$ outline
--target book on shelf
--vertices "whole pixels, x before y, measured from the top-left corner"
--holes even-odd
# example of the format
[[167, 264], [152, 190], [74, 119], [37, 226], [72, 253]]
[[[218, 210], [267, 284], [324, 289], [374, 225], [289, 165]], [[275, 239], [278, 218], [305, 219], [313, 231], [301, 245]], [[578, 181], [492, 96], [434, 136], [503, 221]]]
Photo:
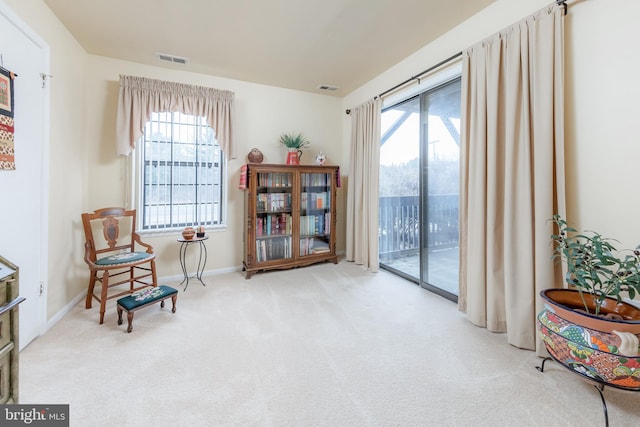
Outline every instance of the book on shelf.
[[299, 251], [301, 256], [316, 254], [326, 253], [330, 253], [329, 243], [326, 241], [321, 239], [310, 237], [306, 237], [301, 239], [300, 238]]
[[256, 261], [261, 262], [286, 258], [291, 258], [291, 236], [268, 239], [262, 239], [256, 240]]
[[327, 247], [328, 248], [313, 248], [311, 251], [312, 254], [329, 253], [330, 251], [331, 250]]
[[330, 175], [326, 173], [309, 173], [302, 176], [302, 185], [307, 186], [325, 186], [330, 185]]
[[291, 210], [291, 193], [261, 193], [256, 196], [256, 209], [260, 212], [274, 212], [287, 211]]
[[264, 216], [260, 216], [256, 218], [256, 237], [276, 235], [280, 235], [291, 234], [292, 230], [292, 216], [288, 213], [283, 212], [279, 214], [268, 214]]
[[321, 215], [301, 215], [300, 218], [299, 228], [302, 235], [312, 236], [313, 235], [330, 235], [331, 212], [327, 212]]
[[301, 192], [301, 209], [305, 210], [309, 210], [326, 209], [330, 207], [330, 193], [325, 191], [326, 192]]
[[314, 239], [313, 246], [310, 251], [311, 254], [327, 253], [330, 252], [329, 244], [326, 241], [318, 239]]
[[257, 177], [257, 185], [261, 187], [291, 187], [292, 183], [292, 178], [290, 173], [274, 172], [267, 173], [259, 173]]
[[330, 235], [331, 233], [331, 214], [330, 212], [326, 212], [324, 215], [324, 234], [326, 235]]

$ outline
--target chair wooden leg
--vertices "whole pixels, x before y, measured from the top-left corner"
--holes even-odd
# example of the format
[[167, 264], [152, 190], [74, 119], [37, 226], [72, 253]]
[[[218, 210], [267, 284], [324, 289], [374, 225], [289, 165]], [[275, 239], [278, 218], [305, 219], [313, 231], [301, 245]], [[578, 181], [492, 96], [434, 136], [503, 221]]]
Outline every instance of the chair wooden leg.
[[153, 259], [152, 258], [151, 263], [152, 282], [152, 283], [154, 287], [157, 287], [158, 285], [157, 279], [156, 268], [155, 259]]
[[175, 313], [176, 311], [177, 294], [174, 294], [172, 297], [172, 313]]
[[104, 323], [104, 315], [106, 310], [106, 306], [109, 282], [109, 274], [108, 270], [105, 270], [102, 277], [101, 299], [100, 300], [100, 324]]
[[92, 306], [93, 294], [95, 286], [96, 279], [97, 279], [95, 271], [91, 271], [88, 289], [85, 305], [86, 309], [90, 309]]

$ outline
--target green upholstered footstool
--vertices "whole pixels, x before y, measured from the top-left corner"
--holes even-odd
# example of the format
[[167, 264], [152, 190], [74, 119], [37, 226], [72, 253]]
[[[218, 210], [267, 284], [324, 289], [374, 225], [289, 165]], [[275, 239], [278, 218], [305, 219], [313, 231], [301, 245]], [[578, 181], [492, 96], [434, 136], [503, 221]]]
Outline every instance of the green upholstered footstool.
[[159, 302], [162, 309], [167, 298], [172, 298], [172, 313], [175, 313], [178, 291], [174, 288], [165, 285], [161, 285], [156, 287], [149, 287], [122, 298], [117, 301], [118, 325], [123, 323], [122, 315], [124, 310], [127, 312], [128, 324], [127, 332], [131, 332], [133, 328], [132, 325], [134, 313], [137, 310]]

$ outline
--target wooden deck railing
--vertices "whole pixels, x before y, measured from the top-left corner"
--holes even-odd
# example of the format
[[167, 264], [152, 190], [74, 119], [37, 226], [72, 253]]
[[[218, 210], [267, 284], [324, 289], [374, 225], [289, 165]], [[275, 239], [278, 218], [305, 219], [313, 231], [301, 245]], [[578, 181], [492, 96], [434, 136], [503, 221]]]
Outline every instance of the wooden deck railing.
[[[420, 209], [418, 196], [392, 196], [388, 197], [380, 197], [379, 212], [379, 252], [382, 258], [394, 258], [418, 253], [420, 241]], [[457, 246], [459, 238], [458, 219], [458, 195], [434, 195], [428, 196], [427, 205], [428, 211], [423, 223], [427, 233], [427, 246], [429, 250], [449, 248]]]

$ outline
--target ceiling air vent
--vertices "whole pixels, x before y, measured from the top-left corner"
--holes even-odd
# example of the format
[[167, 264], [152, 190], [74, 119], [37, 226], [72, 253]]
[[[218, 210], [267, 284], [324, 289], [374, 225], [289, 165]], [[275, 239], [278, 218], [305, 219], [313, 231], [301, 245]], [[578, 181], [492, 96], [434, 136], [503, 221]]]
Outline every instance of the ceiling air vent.
[[160, 60], [181, 64], [186, 64], [189, 62], [188, 58], [173, 55], [161, 53], [156, 53], [156, 54]]
[[329, 85], [319, 85], [317, 88], [317, 89], [329, 91], [334, 91], [338, 89], [338, 87]]

